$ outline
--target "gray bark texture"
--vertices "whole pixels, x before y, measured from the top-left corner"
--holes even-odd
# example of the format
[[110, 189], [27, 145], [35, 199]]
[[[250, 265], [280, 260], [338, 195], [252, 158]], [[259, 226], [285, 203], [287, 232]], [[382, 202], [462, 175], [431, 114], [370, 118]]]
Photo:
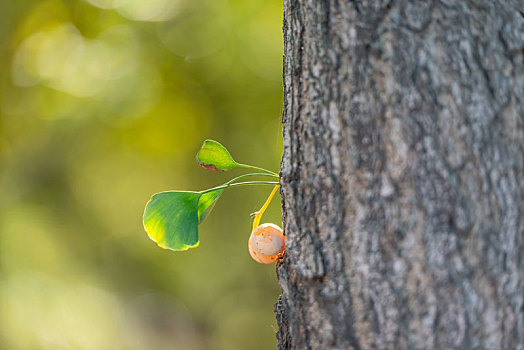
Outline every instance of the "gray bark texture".
[[275, 307], [279, 327], [277, 334], [279, 349], [524, 349], [524, 2], [515, 0], [391, 0], [284, 0], [284, 98], [283, 119], [284, 153], [281, 166], [281, 188], [286, 249], [285, 258], [276, 265], [282, 293]]

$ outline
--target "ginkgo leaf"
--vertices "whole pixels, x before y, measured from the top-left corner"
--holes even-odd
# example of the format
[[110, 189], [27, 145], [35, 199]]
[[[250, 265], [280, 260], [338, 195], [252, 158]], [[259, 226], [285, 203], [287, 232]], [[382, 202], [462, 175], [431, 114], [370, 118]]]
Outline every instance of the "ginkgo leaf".
[[198, 211], [199, 223], [201, 223], [207, 216], [212, 209], [213, 209], [214, 205], [224, 189], [217, 189], [217, 190], [206, 192], [202, 194], [199, 200], [198, 207]]
[[147, 203], [143, 217], [143, 221], [144, 227], [150, 238], [154, 241], [161, 247], [165, 249], [178, 250], [185, 250], [199, 246], [199, 241], [198, 224], [203, 221], [212, 208], [215, 202], [221, 194], [222, 188], [217, 190], [206, 192], [172, 191], [161, 192], [152, 196], [151, 200]]
[[218, 142], [213, 140], [205, 140], [202, 146], [197, 154], [197, 160], [200, 165], [205, 168], [210, 170], [217, 171], [225, 171], [240, 165], [232, 158], [232, 157], [228, 150], [224, 146]]

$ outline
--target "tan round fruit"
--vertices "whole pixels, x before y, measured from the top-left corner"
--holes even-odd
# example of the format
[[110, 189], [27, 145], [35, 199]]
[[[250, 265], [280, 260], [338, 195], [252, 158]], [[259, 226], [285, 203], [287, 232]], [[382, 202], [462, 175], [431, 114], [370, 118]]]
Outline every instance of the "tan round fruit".
[[252, 232], [248, 242], [248, 246], [250, 254], [254, 260], [260, 263], [268, 264], [274, 261], [283, 254], [285, 247], [285, 238], [279, 226], [270, 223], [266, 223], [256, 227]]

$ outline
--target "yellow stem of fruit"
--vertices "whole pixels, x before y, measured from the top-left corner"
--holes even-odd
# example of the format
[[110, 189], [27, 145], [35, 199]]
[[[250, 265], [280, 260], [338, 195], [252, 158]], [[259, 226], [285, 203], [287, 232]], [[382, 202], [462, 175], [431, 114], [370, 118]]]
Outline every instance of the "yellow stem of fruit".
[[260, 210], [254, 213], [254, 216], [253, 227], [252, 231], [257, 227], [259, 226], [261, 218], [263, 214], [269, 205], [272, 199], [277, 191], [280, 185], [276, 185], [272, 191], [270, 195]]

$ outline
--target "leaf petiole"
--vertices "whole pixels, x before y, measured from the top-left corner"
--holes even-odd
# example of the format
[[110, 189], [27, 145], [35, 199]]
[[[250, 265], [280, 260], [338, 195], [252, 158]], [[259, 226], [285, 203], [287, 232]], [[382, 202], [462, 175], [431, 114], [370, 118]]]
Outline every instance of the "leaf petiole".
[[[233, 182], [246, 177], [261, 176], [268, 176], [278, 178], [278, 175], [275, 175], [263, 173], [252, 173], [248, 174], [245, 174], [238, 176], [223, 184], [219, 186], [206, 190], [205, 190], [200, 193], [206, 193], [223, 188], [232, 187], [230, 186], [234, 183]], [[248, 183], [255, 183], [253, 182], [245, 182]]]
[[250, 165], [237, 163], [236, 162], [237, 166], [251, 169], [265, 172], [266, 173], [270, 174], [274, 176], [279, 176], [278, 174], [274, 172], [263, 168]]
[[244, 174], [236, 177], [225, 183], [224, 185], [232, 183], [237, 180], [241, 179], [242, 178], [256, 176], [268, 176], [276, 178], [279, 178], [279, 176], [265, 173], [250, 173], [248, 174]]
[[248, 182], [231, 183], [227, 183], [223, 185], [212, 188], [201, 192], [201, 194], [203, 194], [217, 190], [222, 189], [224, 189], [230, 187], [242, 186], [247, 185], [258, 185], [262, 184], [277, 185], [279, 184], [279, 182], [271, 181], [246, 181]]

